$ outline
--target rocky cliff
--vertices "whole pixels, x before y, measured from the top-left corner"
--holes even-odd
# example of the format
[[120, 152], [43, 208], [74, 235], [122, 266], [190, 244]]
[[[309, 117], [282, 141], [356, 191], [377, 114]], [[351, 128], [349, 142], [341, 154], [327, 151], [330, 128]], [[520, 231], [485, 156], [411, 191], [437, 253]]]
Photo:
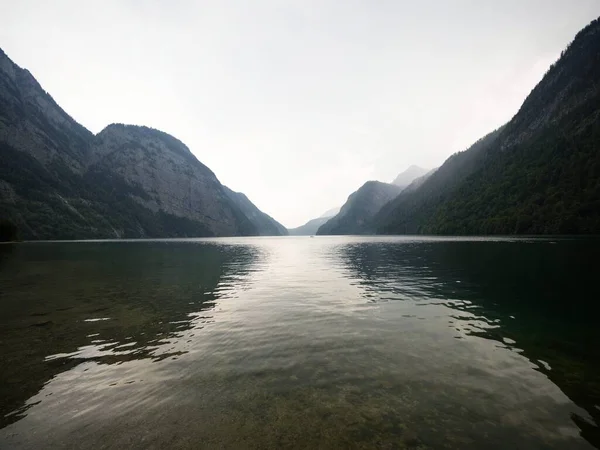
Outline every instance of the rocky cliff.
[[[65, 239], [256, 235], [261, 234], [285, 234], [285, 228], [270, 225], [266, 228], [255, 218], [263, 213], [232, 197], [213, 172], [200, 162], [183, 143], [168, 134], [150, 128], [117, 124], [110, 125], [97, 135], [92, 134], [63, 111], [27, 70], [19, 68], [0, 49], [0, 218], [16, 225], [22, 239]], [[251, 211], [249, 218], [242, 210]]]
[[43, 165], [47, 166], [55, 162], [61, 162], [74, 172], [81, 174], [90, 151], [89, 144], [93, 134], [73, 120], [66, 112], [59, 107], [49, 94], [44, 91], [28, 70], [20, 68], [12, 62], [0, 48], [0, 142], [30, 155]]

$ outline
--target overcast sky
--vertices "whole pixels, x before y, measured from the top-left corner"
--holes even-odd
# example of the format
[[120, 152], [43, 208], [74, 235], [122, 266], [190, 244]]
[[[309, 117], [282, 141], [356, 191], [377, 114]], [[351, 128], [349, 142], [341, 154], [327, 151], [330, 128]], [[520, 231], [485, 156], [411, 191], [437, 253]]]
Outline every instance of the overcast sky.
[[18, 65], [28, 68], [42, 85], [68, 113], [94, 133], [115, 122], [152, 126], [176, 136], [231, 189], [244, 192], [256, 205], [288, 227], [297, 226], [344, 202], [349, 194], [371, 178], [388, 182], [412, 163], [431, 169], [510, 119], [550, 65], [581, 28], [600, 15], [600, 0], [455, 0], [451, 1], [321, 0], [194, 1], [190, 0], [16, 1], [0, 0], [0, 45]]

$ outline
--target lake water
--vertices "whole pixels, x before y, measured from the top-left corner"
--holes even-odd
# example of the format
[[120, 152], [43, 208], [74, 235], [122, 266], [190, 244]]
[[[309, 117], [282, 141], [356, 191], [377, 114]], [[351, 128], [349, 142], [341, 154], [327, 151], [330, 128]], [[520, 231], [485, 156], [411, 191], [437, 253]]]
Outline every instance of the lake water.
[[600, 329], [598, 321], [600, 241], [592, 239], [474, 239], [323, 237], [285, 237], [200, 240], [28, 243], [0, 246], [0, 448], [354, 448], [559, 449], [600, 448]]

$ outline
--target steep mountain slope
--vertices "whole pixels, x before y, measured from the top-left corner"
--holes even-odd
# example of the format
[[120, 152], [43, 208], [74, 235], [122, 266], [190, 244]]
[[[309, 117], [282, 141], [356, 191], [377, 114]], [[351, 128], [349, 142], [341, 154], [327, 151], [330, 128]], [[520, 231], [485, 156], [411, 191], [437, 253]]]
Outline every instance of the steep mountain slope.
[[482, 161], [485, 149], [489, 147], [499, 134], [496, 130], [478, 141], [465, 151], [454, 154], [439, 168], [416, 188], [409, 186], [391, 202], [383, 206], [379, 212], [373, 217], [371, 227], [379, 233], [414, 234], [419, 232], [421, 224], [426, 223], [435, 212], [437, 207], [447, 199], [465, 178], [474, 172]]
[[[357, 199], [352, 202], [353, 206], [332, 209], [319, 218], [311, 221], [295, 230], [290, 230], [290, 234], [317, 234], [318, 229], [331, 219], [336, 218], [325, 227], [318, 234], [350, 234], [373, 233], [374, 229], [371, 225], [371, 220], [380, 208], [399, 193], [406, 189], [414, 190], [424, 182], [435, 170], [428, 170], [412, 165], [397, 176], [392, 184], [376, 182], [368, 182], [352, 195], [358, 194]], [[345, 211], [343, 215], [339, 213]]]
[[283, 236], [288, 235], [288, 231], [285, 227], [270, 216], [260, 210], [249, 200], [245, 194], [233, 191], [225, 186], [224, 187], [226, 192], [230, 199], [234, 202], [250, 221], [257, 231], [258, 235], [265, 236]]
[[[172, 222], [175, 235], [221, 236], [225, 235], [256, 234], [257, 230], [230, 197], [213, 172], [197, 160], [187, 147], [177, 139], [163, 132], [145, 127], [117, 124], [112, 124], [100, 132], [93, 141], [90, 164], [84, 177], [94, 179], [94, 184], [109, 189], [116, 186], [121, 192], [126, 192], [129, 198], [153, 213], [166, 216], [166, 220]], [[148, 234], [145, 230], [146, 224], [141, 224], [141, 235]], [[186, 223], [174, 224], [180, 219], [184, 219]]]
[[409, 192], [414, 191], [420, 187], [427, 179], [437, 171], [437, 168], [435, 168], [430, 170], [423, 175], [415, 179], [408, 185], [404, 188], [402, 192], [404, 193], [404, 192], [408, 193]]
[[80, 174], [85, 162], [89, 157], [89, 141], [93, 138], [93, 134], [73, 120], [41, 87], [30, 72], [15, 65], [0, 48], [0, 142], [16, 150], [23, 151], [51, 169], [53, 164], [59, 163]]
[[482, 139], [466, 151], [452, 156], [427, 180], [417, 189], [400, 195], [374, 218], [373, 225], [381, 233], [484, 234], [571, 234], [600, 232], [600, 68], [600, 20], [595, 20], [580, 32], [527, 98], [518, 112], [508, 124]]
[[209, 169], [198, 161], [185, 145], [168, 134], [145, 127], [111, 125], [95, 136], [67, 115], [40, 86], [30, 73], [15, 64], [0, 50], [0, 221], [16, 225], [22, 239], [81, 239], [92, 238], [254, 235], [260, 232]]
[[399, 174], [394, 180], [392, 184], [403, 188], [409, 185], [415, 180], [420, 177], [424, 176], [428, 171], [428, 170], [415, 165], [411, 165], [404, 171]]
[[395, 185], [374, 181], [369, 181], [360, 188], [349, 196], [347, 201], [342, 207], [339, 213], [324, 224], [318, 229], [317, 234], [321, 235], [358, 234], [364, 233], [369, 231], [368, 227], [371, 220], [380, 209], [384, 205], [398, 195], [403, 189]]

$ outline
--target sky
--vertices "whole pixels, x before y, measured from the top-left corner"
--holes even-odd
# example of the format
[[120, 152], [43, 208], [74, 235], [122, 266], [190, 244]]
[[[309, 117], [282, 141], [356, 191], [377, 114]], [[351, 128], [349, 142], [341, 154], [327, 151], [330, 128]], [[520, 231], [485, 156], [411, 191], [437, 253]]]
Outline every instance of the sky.
[[412, 164], [431, 169], [509, 120], [538, 81], [580, 29], [600, 15], [599, 0], [412, 0], [236, 0], [152, 0], [54, 1], [0, 0], [0, 46], [15, 63], [30, 70], [46, 91], [76, 120], [96, 134], [110, 123], [145, 125], [170, 133], [184, 142], [200, 161], [213, 170], [222, 183], [247, 195], [258, 207], [288, 227], [296, 227], [342, 203], [367, 180], [389, 181]]

